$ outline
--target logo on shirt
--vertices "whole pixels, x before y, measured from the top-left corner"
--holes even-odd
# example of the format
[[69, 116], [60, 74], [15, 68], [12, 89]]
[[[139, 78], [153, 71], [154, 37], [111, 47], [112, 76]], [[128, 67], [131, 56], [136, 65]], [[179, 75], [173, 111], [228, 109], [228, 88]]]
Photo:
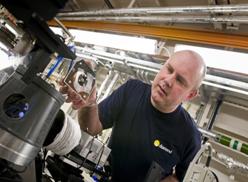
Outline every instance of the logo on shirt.
[[153, 143], [155, 147], [157, 147], [161, 149], [170, 154], [172, 154], [172, 150], [169, 149], [161, 144], [161, 142], [157, 139], [153, 141], [155, 142]]

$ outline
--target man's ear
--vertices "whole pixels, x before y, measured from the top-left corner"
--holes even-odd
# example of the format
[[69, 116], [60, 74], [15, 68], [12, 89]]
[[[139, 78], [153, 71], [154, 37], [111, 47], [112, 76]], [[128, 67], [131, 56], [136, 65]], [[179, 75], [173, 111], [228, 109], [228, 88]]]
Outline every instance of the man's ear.
[[197, 96], [198, 95], [198, 91], [200, 90], [197, 89], [195, 89], [191, 91], [190, 92], [186, 98], [185, 101], [187, 101], [191, 100]]

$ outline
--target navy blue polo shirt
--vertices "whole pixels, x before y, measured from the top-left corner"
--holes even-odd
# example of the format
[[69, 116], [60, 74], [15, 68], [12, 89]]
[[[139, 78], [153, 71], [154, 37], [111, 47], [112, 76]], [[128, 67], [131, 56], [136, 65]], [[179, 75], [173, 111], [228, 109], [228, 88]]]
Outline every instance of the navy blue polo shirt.
[[151, 91], [151, 86], [138, 80], [129, 80], [115, 91], [106, 99], [99, 104], [99, 116], [104, 129], [113, 127], [112, 135], [110, 140], [112, 172], [114, 182], [143, 182], [153, 161], [157, 162], [165, 171], [164, 176], [171, 175], [173, 167], [176, 167], [176, 174], [179, 180], [182, 181], [190, 162], [196, 153], [200, 149], [201, 141], [200, 133], [198, 130], [189, 114], [185, 111], [183, 107], [179, 106], [176, 110], [171, 113], [163, 113], [154, 108], [150, 101]]

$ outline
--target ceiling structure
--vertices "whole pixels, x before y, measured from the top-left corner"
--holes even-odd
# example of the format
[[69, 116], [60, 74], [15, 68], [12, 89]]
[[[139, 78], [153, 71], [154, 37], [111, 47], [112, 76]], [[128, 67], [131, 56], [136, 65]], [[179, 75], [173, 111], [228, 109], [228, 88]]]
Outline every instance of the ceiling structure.
[[246, 52], [248, 49], [248, 38], [247, 34], [248, 26], [248, 0], [90, 0], [70, 0], [65, 7], [57, 17], [68, 27], [92, 30], [97, 31], [112, 32], [124, 34], [130, 34], [140, 36], [152, 37], [166, 42], [173, 45], [174, 41], [186, 42], [196, 44], [205, 44], [210, 47], [215, 46], [226, 49], [235, 49]]

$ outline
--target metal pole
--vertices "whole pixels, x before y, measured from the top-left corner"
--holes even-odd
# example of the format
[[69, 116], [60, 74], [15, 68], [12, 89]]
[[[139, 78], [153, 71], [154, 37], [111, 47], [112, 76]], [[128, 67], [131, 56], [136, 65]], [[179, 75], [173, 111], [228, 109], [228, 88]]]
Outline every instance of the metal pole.
[[144, 16], [151, 15], [178, 14], [176, 15], [183, 14], [206, 14], [225, 13], [246, 14], [248, 13], [248, 4], [242, 4], [240, 5], [221, 5], [215, 6], [217, 5], [211, 6], [196, 6], [176, 7], [164, 7], [144, 8], [139, 8], [119, 9], [107, 10], [87, 11], [77, 12], [63, 13], [59, 13], [58, 15], [59, 17], [66, 16], [79, 16], [83, 17], [90, 16], [109, 16], [113, 15], [117, 16], [130, 15], [139, 15]]
[[216, 16], [206, 15], [204, 16], [148, 16], [150, 17], [144, 16], [126, 16], [120, 17], [116, 16], [100, 17], [95, 16], [93, 17], [59, 17], [60, 20], [73, 21], [111, 21], [124, 22], [149, 23], [199, 23], [212, 23], [216, 22], [221, 23], [230, 23], [228, 22], [237, 23], [244, 23], [244, 24], [248, 23], [248, 17], [246, 16], [236, 16], [232, 15], [232, 17], [228, 16]]

